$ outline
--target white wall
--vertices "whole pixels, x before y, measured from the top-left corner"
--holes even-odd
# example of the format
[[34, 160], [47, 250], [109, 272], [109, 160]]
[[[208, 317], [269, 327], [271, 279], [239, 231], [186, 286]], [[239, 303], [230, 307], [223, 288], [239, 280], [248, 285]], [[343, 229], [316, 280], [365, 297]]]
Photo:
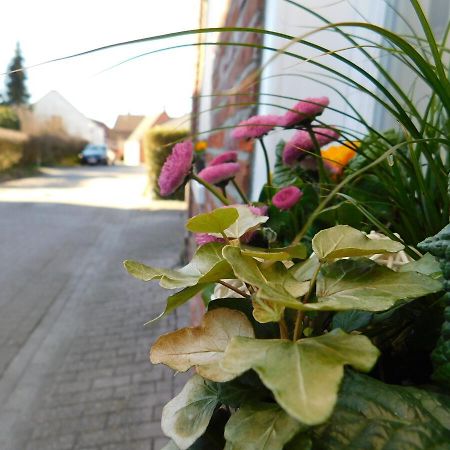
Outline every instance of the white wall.
[[106, 138], [104, 130], [94, 122], [87, 118], [73, 106], [63, 97], [57, 91], [51, 91], [39, 101], [34, 104], [33, 110], [37, 120], [43, 124], [53, 118], [58, 117], [62, 120], [66, 132], [72, 136], [82, 138], [93, 144], [105, 144]]

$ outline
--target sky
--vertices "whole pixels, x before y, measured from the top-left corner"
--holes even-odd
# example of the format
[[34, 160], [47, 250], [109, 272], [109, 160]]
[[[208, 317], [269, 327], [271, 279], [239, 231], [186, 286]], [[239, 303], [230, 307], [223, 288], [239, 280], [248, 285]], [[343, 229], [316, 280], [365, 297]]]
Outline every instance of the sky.
[[[105, 122], [109, 126], [113, 125], [118, 114], [131, 114], [155, 115], [165, 109], [172, 118], [190, 112], [190, 99], [193, 89], [196, 55], [196, 46], [160, 52], [141, 57], [113, 68], [112, 67], [130, 58], [166, 47], [197, 42], [195, 36], [164, 40], [120, 47], [33, 68], [29, 66], [110, 44], [194, 28], [198, 28], [198, 12], [199, 0], [27, 0], [4, 1], [0, 8], [2, 23], [0, 30], [0, 73], [4, 73], [14, 55], [16, 42], [20, 43], [28, 76], [27, 85], [33, 103], [52, 90], [57, 90], [82, 113], [88, 117]], [[0, 74], [0, 92], [4, 92], [5, 76]]]

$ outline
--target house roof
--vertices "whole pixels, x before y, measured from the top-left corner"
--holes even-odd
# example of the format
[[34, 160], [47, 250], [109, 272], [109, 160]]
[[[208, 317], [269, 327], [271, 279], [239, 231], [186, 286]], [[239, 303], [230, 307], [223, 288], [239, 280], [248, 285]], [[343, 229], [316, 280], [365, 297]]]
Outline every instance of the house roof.
[[149, 116], [145, 116], [130, 135], [127, 140], [140, 140], [144, 135], [148, 129], [152, 127], [157, 125], [166, 124], [170, 119], [166, 112], [164, 110], [162, 113], [155, 115]]
[[133, 115], [130, 114], [126, 115], [119, 115], [116, 120], [113, 130], [125, 134], [131, 134], [145, 117], [146, 116], [140, 115]]

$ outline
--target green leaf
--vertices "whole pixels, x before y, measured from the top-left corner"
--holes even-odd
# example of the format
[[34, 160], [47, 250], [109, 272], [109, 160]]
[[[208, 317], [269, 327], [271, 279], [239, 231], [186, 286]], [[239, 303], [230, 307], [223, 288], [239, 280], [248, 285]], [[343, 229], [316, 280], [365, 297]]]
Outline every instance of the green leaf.
[[189, 219], [186, 225], [187, 230], [198, 233], [221, 233], [236, 221], [239, 216], [237, 209], [230, 207], [221, 207], [207, 213], [200, 214]]
[[239, 336], [254, 337], [253, 327], [243, 312], [221, 308], [206, 313], [200, 326], [183, 328], [160, 336], [151, 348], [150, 359], [153, 364], [165, 364], [175, 370], [183, 372], [194, 366], [199, 375], [210, 380], [222, 382], [235, 378], [235, 374], [226, 372], [219, 365], [227, 346], [232, 337]]
[[302, 426], [299, 422], [292, 418], [287, 414], [276, 404], [252, 403], [244, 405], [234, 414], [230, 418], [225, 428], [225, 439], [232, 444], [231, 448], [234, 450], [282, 450], [284, 444], [290, 440], [299, 430]]
[[442, 290], [442, 284], [438, 281], [416, 272], [395, 272], [366, 258], [353, 259], [341, 260], [324, 266], [319, 274], [316, 287], [318, 303], [309, 305], [312, 309], [325, 310], [345, 310], [354, 309], [368, 311], [382, 311], [391, 308], [397, 301], [416, 298]]
[[307, 257], [307, 253], [306, 248], [303, 244], [297, 244], [297, 245], [279, 248], [263, 249], [258, 247], [244, 246], [241, 247], [241, 251], [243, 255], [245, 255], [265, 260], [278, 261], [282, 261], [289, 260], [293, 258], [304, 259]]
[[228, 246], [223, 248], [223, 255], [232, 268], [236, 276], [243, 281], [259, 288], [257, 297], [261, 300], [267, 300], [280, 303], [284, 306], [298, 309], [301, 308], [301, 303], [297, 300], [296, 296], [305, 295], [309, 287], [309, 283], [299, 283], [293, 278], [282, 263], [275, 263], [268, 267], [265, 267], [253, 258], [242, 254], [239, 248]]
[[197, 285], [185, 288], [178, 292], [172, 295], [167, 298], [166, 308], [164, 310], [160, 315], [155, 318], [150, 320], [146, 324], [152, 323], [156, 321], [166, 315], [170, 314], [174, 310], [180, 306], [184, 304], [190, 299], [203, 290], [208, 285], [207, 283], [203, 284], [197, 284]]
[[252, 368], [257, 372], [265, 386], [272, 391], [279, 405], [290, 415], [306, 425], [315, 425], [324, 422], [331, 414], [336, 401], [338, 389], [342, 378], [344, 365], [349, 364], [359, 371], [370, 371], [380, 354], [367, 337], [360, 335], [349, 335], [340, 330], [334, 330], [327, 334], [319, 337], [301, 339], [295, 343], [285, 340], [260, 340], [238, 337], [232, 339], [228, 346], [221, 364], [226, 371], [240, 374]]
[[428, 450], [448, 450], [450, 439], [450, 397], [430, 391], [409, 387], [389, 385], [363, 375], [347, 371], [339, 395], [338, 401], [332, 416], [324, 425], [313, 430], [313, 448], [319, 450]]
[[441, 270], [439, 263], [436, 258], [429, 253], [427, 253], [417, 261], [413, 261], [404, 265], [400, 266], [399, 271], [404, 272], [414, 271], [422, 274], [431, 276], [434, 278], [438, 278], [442, 275]]
[[313, 250], [320, 260], [331, 260], [337, 258], [356, 256], [362, 256], [395, 252], [402, 250], [405, 247], [400, 243], [387, 238], [379, 239], [370, 239], [363, 233], [347, 225], [337, 225], [337, 226], [323, 230], [316, 234], [312, 241]]
[[124, 265], [128, 272], [134, 277], [144, 281], [150, 281], [154, 279], [160, 279], [160, 285], [167, 289], [172, 289], [183, 288], [196, 285], [200, 283], [204, 284], [217, 281], [223, 278], [233, 278], [233, 273], [228, 263], [223, 259], [222, 252], [223, 244], [217, 243], [209, 243], [198, 248], [192, 260], [185, 266], [179, 269], [165, 269], [156, 267], [148, 266], [138, 262], [129, 260], [125, 261]]
[[334, 315], [332, 321], [332, 329], [339, 328], [347, 332], [349, 332], [363, 328], [370, 324], [373, 318], [373, 313], [366, 312], [364, 311], [350, 310], [340, 312]]
[[312, 279], [319, 266], [319, 261], [316, 255], [312, 254], [306, 261], [296, 264], [289, 269], [289, 271], [294, 278], [298, 281], [302, 282], [307, 281]]
[[[236, 205], [232, 208], [236, 209], [238, 213], [238, 217], [236, 221], [224, 230], [226, 236], [231, 239], [238, 239], [243, 236], [247, 232], [255, 230], [268, 220], [268, 216], [260, 216], [253, 213], [248, 206], [244, 205]], [[221, 236], [215, 232], [210, 234]]]
[[172, 440], [168, 442], [161, 450], [180, 450], [178, 446]]
[[213, 388], [202, 378], [195, 374], [186, 384], [181, 392], [163, 408], [161, 426], [164, 433], [173, 440], [178, 447], [182, 450], [188, 449], [206, 430], [215, 409], [218, 403], [217, 394]]

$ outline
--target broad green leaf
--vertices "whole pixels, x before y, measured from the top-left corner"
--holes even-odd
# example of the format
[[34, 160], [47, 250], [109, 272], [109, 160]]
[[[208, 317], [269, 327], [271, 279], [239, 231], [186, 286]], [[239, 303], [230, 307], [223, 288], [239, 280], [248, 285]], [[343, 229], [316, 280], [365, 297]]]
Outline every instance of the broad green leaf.
[[284, 444], [290, 440], [302, 427], [300, 423], [288, 415], [277, 404], [261, 403], [250, 403], [244, 405], [234, 414], [230, 418], [225, 428], [225, 439], [232, 444], [232, 450], [282, 450]]
[[339, 312], [333, 316], [332, 323], [332, 328], [339, 328], [347, 332], [350, 332], [358, 329], [363, 328], [370, 324], [373, 318], [374, 314], [369, 312], [364, 311], [352, 310], [347, 311], [343, 311]]
[[324, 425], [313, 430], [313, 448], [319, 450], [439, 450], [448, 450], [450, 441], [450, 397], [428, 390], [386, 384], [366, 376], [348, 371], [344, 378], [335, 410], [330, 418]]
[[285, 308], [281, 303], [274, 302], [262, 300], [257, 299], [252, 301], [253, 307], [253, 317], [260, 323], [279, 322], [283, 315]]
[[164, 433], [173, 440], [178, 447], [182, 450], [188, 449], [206, 430], [218, 402], [216, 393], [206, 381], [198, 375], [194, 375], [186, 384], [181, 392], [164, 407], [162, 413], [161, 426]]
[[398, 301], [416, 298], [442, 290], [442, 283], [418, 272], [396, 272], [365, 258], [340, 260], [326, 265], [322, 268], [317, 281], [316, 290], [318, 303], [308, 305], [311, 309], [324, 310], [345, 310], [354, 309], [368, 311], [381, 311], [389, 309]]
[[293, 278], [283, 264], [276, 263], [266, 267], [262, 264], [257, 262], [254, 258], [242, 254], [239, 248], [228, 246], [223, 248], [223, 255], [230, 265], [238, 278], [258, 288], [258, 298], [265, 301], [278, 302], [284, 306], [298, 309], [302, 304], [295, 298], [305, 294], [309, 288], [309, 283], [299, 283]]
[[244, 246], [241, 247], [241, 251], [243, 255], [244, 255], [271, 261], [283, 261], [293, 259], [291, 258], [305, 259], [307, 255], [306, 248], [303, 244], [300, 244], [292, 246], [284, 247], [280, 248], [264, 249], [256, 247]]
[[167, 289], [172, 289], [183, 288], [197, 285], [199, 282], [203, 284], [217, 281], [223, 278], [229, 278], [233, 277], [233, 273], [228, 263], [223, 259], [222, 254], [223, 244], [217, 243], [210, 243], [199, 247], [191, 261], [185, 266], [179, 269], [166, 269], [150, 266], [134, 261], [128, 260], [124, 262], [124, 266], [131, 275], [143, 281], [150, 281], [154, 279], [160, 279], [160, 285]]
[[313, 251], [320, 260], [330, 260], [338, 258], [357, 256], [363, 256], [396, 252], [401, 250], [405, 247], [400, 243], [387, 238], [379, 239], [370, 239], [363, 233], [347, 225], [338, 225], [321, 231], [315, 235], [312, 241]]
[[197, 284], [197, 285], [185, 288], [178, 292], [169, 296], [167, 299], [166, 307], [160, 315], [153, 319], [147, 322], [147, 324], [154, 322], [164, 316], [170, 314], [174, 310], [185, 303], [190, 299], [203, 290], [208, 285], [207, 283], [203, 284]]
[[429, 253], [427, 253], [417, 261], [413, 261], [404, 265], [400, 266], [399, 271], [404, 272], [414, 271], [426, 275], [433, 276], [433, 278], [438, 278], [441, 274], [441, 269], [439, 263], [436, 258]]
[[340, 330], [334, 330], [320, 337], [307, 338], [294, 342], [283, 340], [259, 340], [241, 337], [234, 337], [228, 346], [221, 364], [226, 371], [238, 374], [251, 369], [256, 371], [265, 385], [272, 391], [279, 405], [290, 415], [306, 425], [316, 425], [325, 421], [331, 414], [336, 401], [338, 389], [343, 375], [343, 366], [348, 364], [361, 371], [370, 371], [380, 354], [367, 337], [360, 335], [349, 335]]
[[201, 233], [221, 233], [236, 221], [239, 216], [237, 209], [230, 207], [224, 207], [218, 208], [210, 212], [197, 215], [189, 219], [186, 224], [186, 229], [192, 232]]
[[289, 269], [289, 271], [294, 278], [298, 281], [302, 282], [313, 279], [314, 274], [319, 267], [319, 261], [316, 255], [313, 253], [306, 261], [296, 264]]
[[[255, 230], [268, 220], [268, 216], [260, 216], [253, 213], [248, 206], [244, 205], [234, 205], [233, 208], [237, 210], [238, 214], [237, 220], [224, 230], [225, 235], [229, 238], [233, 239], [237, 239], [243, 236], [247, 232]], [[212, 233], [211, 234], [218, 236], [222, 234]], [[220, 208], [223, 209], [229, 209], [227, 208]]]
[[160, 336], [151, 348], [150, 357], [151, 362], [155, 364], [163, 363], [175, 370], [183, 372], [194, 366], [197, 370], [198, 374], [210, 380], [222, 382], [235, 378], [234, 374], [224, 371], [220, 366], [220, 362], [223, 357], [226, 348], [232, 337], [237, 336], [254, 337], [254, 332], [251, 324], [243, 312], [220, 308], [206, 313], [200, 326], [183, 328], [179, 330]]

